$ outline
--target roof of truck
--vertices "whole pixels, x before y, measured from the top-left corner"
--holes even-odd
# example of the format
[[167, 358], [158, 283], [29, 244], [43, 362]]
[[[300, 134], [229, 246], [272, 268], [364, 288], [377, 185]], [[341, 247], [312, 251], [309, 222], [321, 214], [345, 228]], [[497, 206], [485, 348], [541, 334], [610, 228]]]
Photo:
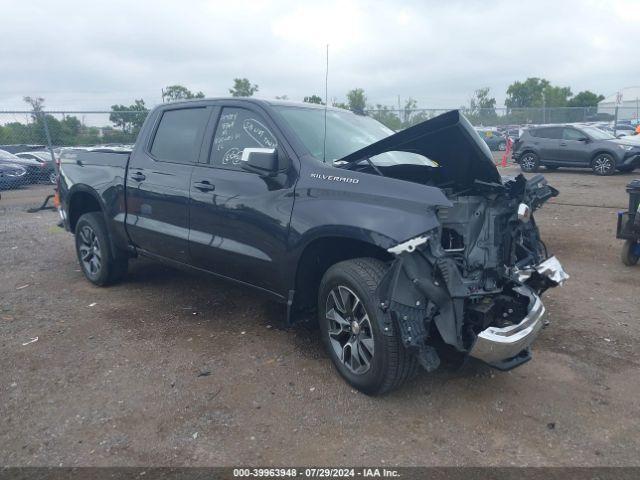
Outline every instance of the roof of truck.
[[[298, 107], [320, 109], [325, 110], [325, 105], [312, 103], [291, 101], [287, 100], [271, 99], [255, 97], [210, 97], [210, 98], [181, 100], [179, 101], [165, 103], [158, 106], [188, 104], [215, 101], [226, 101], [243, 102], [264, 105], [275, 106]], [[341, 112], [350, 111], [344, 109], [332, 106], [327, 106], [326, 108], [329, 110], [343, 111]]]

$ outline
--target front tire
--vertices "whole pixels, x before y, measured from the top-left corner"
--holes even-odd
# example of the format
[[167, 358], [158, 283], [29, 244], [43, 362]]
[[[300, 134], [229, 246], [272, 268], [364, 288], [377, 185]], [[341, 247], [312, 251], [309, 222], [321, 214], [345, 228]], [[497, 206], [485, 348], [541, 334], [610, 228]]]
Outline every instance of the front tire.
[[616, 167], [614, 158], [611, 155], [602, 153], [604, 154], [599, 154], [593, 159], [592, 164], [592, 169], [595, 174], [601, 176], [605, 176], [614, 175]]
[[128, 257], [120, 252], [113, 252], [111, 246], [108, 232], [102, 214], [98, 212], [91, 212], [82, 215], [77, 222], [75, 230], [75, 240], [77, 256], [84, 275], [88, 280], [96, 285], [103, 286], [117, 282], [126, 274], [128, 263]]
[[380, 301], [376, 294], [376, 289], [387, 270], [387, 266], [379, 260], [371, 258], [358, 258], [337, 263], [328, 269], [322, 279], [319, 291], [318, 306], [320, 330], [325, 347], [334, 365], [342, 377], [355, 388], [368, 395], [377, 395], [385, 393], [398, 387], [414, 374], [418, 364], [416, 358], [404, 348], [396, 328], [392, 325], [391, 330], [383, 333], [380, 325], [381, 315], [386, 315], [379, 308]]
[[529, 173], [533, 173], [538, 171], [540, 164], [538, 155], [532, 152], [527, 152], [522, 155], [519, 163], [523, 172]]
[[623, 246], [621, 254], [621, 259], [624, 265], [629, 266], [635, 266], [638, 262], [640, 258], [636, 253], [638, 246], [638, 242], [631, 240], [626, 240]]
[[506, 151], [506, 142], [500, 142], [497, 147], [498, 149], [498, 151]]

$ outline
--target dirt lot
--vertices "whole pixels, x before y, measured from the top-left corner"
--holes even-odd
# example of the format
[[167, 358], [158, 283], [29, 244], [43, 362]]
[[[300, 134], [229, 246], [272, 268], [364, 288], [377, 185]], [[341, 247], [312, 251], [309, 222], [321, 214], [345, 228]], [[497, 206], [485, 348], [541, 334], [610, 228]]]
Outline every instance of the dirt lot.
[[143, 260], [132, 262], [127, 281], [111, 288], [95, 288], [84, 279], [75, 260], [71, 236], [55, 226], [55, 212], [25, 213], [42, 200], [46, 186], [2, 193], [0, 204], [0, 336], [2, 367], [0, 374], [0, 464], [5, 465], [308, 465], [640, 465], [640, 315], [640, 268], [623, 267], [619, 259], [621, 243], [615, 239], [615, 211], [628, 202], [624, 187], [634, 175], [598, 178], [587, 172], [558, 171], [545, 174], [562, 195], [536, 214], [545, 240], [572, 276], [568, 284], [545, 295], [550, 323], [535, 346], [533, 361], [507, 374], [474, 365], [422, 375], [403, 389], [381, 398], [369, 398], [350, 389], [333, 370], [315, 330], [303, 327], [281, 328], [282, 310], [252, 293], [207, 277], [181, 272]]

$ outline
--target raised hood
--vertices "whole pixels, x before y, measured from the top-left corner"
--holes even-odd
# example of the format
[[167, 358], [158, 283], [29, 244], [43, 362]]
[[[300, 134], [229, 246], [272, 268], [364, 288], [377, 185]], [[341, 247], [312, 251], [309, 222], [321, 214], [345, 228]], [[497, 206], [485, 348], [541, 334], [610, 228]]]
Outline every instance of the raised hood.
[[483, 182], [501, 183], [501, 178], [493, 161], [491, 152], [486, 144], [480, 137], [466, 118], [456, 109], [418, 124], [385, 138], [340, 159], [349, 164], [387, 152], [396, 151], [410, 152], [422, 155], [438, 163], [437, 176], [439, 185], [451, 184], [461, 188], [470, 188], [476, 179]]

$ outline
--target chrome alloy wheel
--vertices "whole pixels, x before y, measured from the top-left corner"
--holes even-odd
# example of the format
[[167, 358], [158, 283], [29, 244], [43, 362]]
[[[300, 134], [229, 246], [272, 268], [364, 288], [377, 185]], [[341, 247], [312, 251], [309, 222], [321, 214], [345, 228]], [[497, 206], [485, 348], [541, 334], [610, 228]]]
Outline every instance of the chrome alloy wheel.
[[525, 170], [530, 171], [534, 169], [536, 165], [535, 161], [535, 157], [531, 154], [527, 154], [522, 157], [521, 162], [521, 167]]
[[79, 251], [84, 270], [90, 275], [95, 276], [99, 274], [102, 264], [102, 253], [100, 247], [99, 241], [95, 232], [89, 225], [83, 225], [79, 232], [80, 240]]
[[330, 343], [337, 357], [349, 371], [357, 375], [362, 375], [369, 370], [374, 354], [374, 338], [369, 316], [362, 302], [354, 292], [345, 286], [340, 285], [335, 287], [329, 292], [326, 302], [326, 317], [329, 321], [328, 332]]
[[610, 173], [614, 168], [613, 162], [608, 156], [604, 155], [600, 155], [594, 160], [593, 167], [594, 170], [601, 175], [606, 175]]

